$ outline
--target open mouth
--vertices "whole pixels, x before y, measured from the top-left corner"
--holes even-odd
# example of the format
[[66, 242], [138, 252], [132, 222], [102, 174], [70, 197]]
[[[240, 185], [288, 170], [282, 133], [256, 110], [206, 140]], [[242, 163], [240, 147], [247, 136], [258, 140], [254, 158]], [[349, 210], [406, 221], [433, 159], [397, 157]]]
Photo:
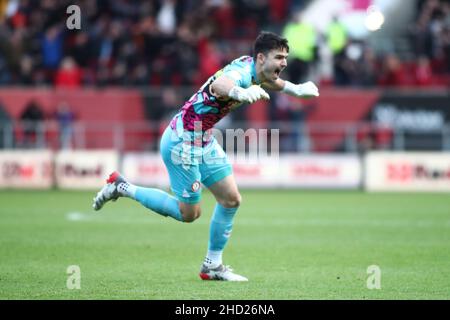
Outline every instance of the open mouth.
[[280, 69], [276, 69], [274, 73], [275, 73], [276, 77], [280, 77], [279, 76], [282, 70]]

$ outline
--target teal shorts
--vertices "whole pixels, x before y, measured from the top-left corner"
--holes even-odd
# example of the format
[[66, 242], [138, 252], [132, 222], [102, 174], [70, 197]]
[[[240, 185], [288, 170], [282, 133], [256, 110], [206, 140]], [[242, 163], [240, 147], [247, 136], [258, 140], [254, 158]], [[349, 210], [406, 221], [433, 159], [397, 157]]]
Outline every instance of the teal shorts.
[[181, 202], [192, 204], [199, 203], [201, 198], [202, 184], [208, 187], [232, 174], [232, 167], [223, 149], [219, 144], [216, 139], [212, 136], [207, 144], [203, 146], [201, 142], [195, 146], [193, 140], [193, 132], [172, 129], [169, 125], [164, 132], [160, 144], [160, 150], [163, 160], [168, 171], [172, 191]]

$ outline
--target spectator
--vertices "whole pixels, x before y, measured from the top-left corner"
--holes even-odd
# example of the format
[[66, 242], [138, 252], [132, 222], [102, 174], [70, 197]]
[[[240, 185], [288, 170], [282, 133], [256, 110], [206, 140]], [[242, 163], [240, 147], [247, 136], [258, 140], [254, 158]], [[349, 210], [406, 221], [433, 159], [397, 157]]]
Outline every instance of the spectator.
[[2, 149], [8, 147], [12, 147], [12, 141], [8, 142], [6, 139], [8, 127], [12, 130], [12, 121], [11, 117], [3, 105], [0, 100], [0, 149]]
[[29, 55], [25, 55], [21, 57], [20, 64], [20, 72], [18, 76], [17, 82], [22, 85], [32, 85], [34, 81], [33, 77], [33, 73], [34, 65], [33, 60]]
[[63, 149], [71, 149], [72, 147], [73, 123], [75, 119], [75, 116], [67, 102], [63, 101], [58, 106], [55, 115], [57, 121], [59, 126], [60, 148]]
[[432, 72], [429, 59], [425, 56], [421, 56], [417, 61], [414, 73], [415, 84], [416, 84], [420, 86], [428, 86], [432, 84]]
[[383, 62], [382, 71], [381, 69], [381, 74], [378, 80], [378, 84], [385, 86], [403, 86], [408, 84], [407, 74], [398, 57], [394, 54], [390, 54], [386, 56]]
[[376, 75], [378, 71], [378, 62], [375, 54], [373, 49], [366, 45], [365, 44], [363, 51], [362, 57], [359, 62], [358, 65], [359, 82], [358, 84], [365, 87], [368, 87], [376, 85]]
[[292, 2], [288, 0], [269, 0], [270, 12], [273, 23], [277, 25], [284, 23], [284, 20], [287, 15], [289, 3], [290, 2]]
[[301, 14], [296, 14], [291, 22], [288, 23], [284, 29], [283, 36], [289, 41], [290, 50], [289, 59], [290, 57], [288, 73], [289, 80], [295, 83], [303, 82], [309, 74], [311, 64], [316, 60], [317, 48], [317, 36], [313, 26], [306, 22], [302, 21]]
[[0, 51], [0, 85], [4, 85], [10, 83], [11, 81], [11, 75], [8, 69], [8, 63]]
[[31, 100], [27, 105], [21, 115], [19, 119], [23, 121], [23, 129], [24, 127], [23, 134], [24, 134], [22, 143], [24, 147], [34, 147], [38, 146], [39, 138], [38, 140], [38, 135], [43, 133], [39, 131], [40, 125], [44, 119], [44, 114], [41, 107], [39, 105], [36, 100]]
[[258, 28], [265, 28], [268, 26], [269, 22], [268, 18], [270, 18], [270, 8], [268, 0], [235, 0], [235, 11], [234, 13], [237, 18], [237, 22], [240, 28], [240, 35], [238, 36], [243, 36], [247, 38], [251, 38], [255, 36]]
[[88, 68], [93, 56], [92, 44], [89, 38], [89, 35], [85, 32], [81, 32], [75, 35], [74, 42], [74, 46], [70, 49], [71, 54], [75, 60], [75, 61], [80, 67], [84, 68]]
[[353, 45], [349, 43], [345, 48], [345, 49], [340, 51], [334, 55], [333, 60], [333, 64], [334, 84], [338, 86], [348, 86], [352, 84], [353, 76], [356, 72], [355, 58], [359, 58], [355, 56], [356, 49]]
[[337, 55], [341, 53], [344, 49], [346, 45], [348, 40], [347, 31], [344, 25], [339, 21], [337, 16], [334, 16], [332, 21], [327, 29], [327, 43], [333, 54], [333, 55]]
[[54, 25], [47, 29], [42, 37], [41, 42], [43, 65], [48, 70], [52, 71], [57, 69], [59, 65], [63, 55], [63, 46], [64, 36], [60, 26], [58, 25]]
[[56, 73], [55, 78], [55, 86], [58, 88], [76, 88], [80, 87], [81, 81], [81, 71], [72, 57], [65, 57], [62, 62], [60, 67]]
[[199, 46], [200, 63], [199, 70], [200, 75], [199, 76], [199, 83], [203, 83], [209, 76], [209, 75], [214, 74], [217, 70], [221, 69], [222, 61], [221, 57], [220, 52], [216, 44], [204, 38], [200, 41]]

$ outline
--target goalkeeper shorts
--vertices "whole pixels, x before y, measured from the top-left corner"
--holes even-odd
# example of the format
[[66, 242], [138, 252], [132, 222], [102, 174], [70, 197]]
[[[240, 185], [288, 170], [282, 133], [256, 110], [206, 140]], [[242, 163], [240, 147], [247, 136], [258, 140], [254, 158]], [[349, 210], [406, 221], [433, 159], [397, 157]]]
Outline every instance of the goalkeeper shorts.
[[192, 204], [199, 203], [201, 198], [202, 184], [208, 187], [232, 174], [232, 167], [228, 159], [226, 154], [215, 138], [211, 136], [208, 143], [203, 146], [194, 146], [193, 132], [176, 130], [168, 126], [162, 136], [160, 144], [160, 149], [163, 160], [168, 171], [172, 191], [181, 202]]

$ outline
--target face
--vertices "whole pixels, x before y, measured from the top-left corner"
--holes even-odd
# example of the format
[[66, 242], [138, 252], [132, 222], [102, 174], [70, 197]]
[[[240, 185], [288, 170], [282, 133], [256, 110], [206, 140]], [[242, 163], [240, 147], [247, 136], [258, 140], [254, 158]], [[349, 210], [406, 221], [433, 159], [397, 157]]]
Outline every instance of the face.
[[288, 54], [286, 49], [276, 49], [270, 51], [265, 55], [261, 53], [258, 54], [258, 61], [261, 66], [261, 71], [264, 78], [269, 81], [274, 81], [278, 79], [280, 75], [283, 70], [287, 65], [287, 60]]

